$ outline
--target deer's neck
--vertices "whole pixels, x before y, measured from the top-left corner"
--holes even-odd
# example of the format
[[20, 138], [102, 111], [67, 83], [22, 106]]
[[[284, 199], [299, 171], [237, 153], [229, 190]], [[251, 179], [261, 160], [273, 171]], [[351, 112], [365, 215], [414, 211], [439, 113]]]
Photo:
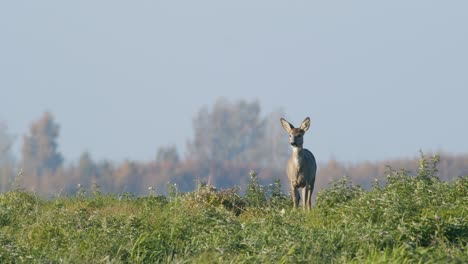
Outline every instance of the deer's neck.
[[293, 147], [292, 155], [292, 159], [293, 159], [295, 166], [296, 164], [297, 171], [300, 171], [303, 158], [302, 157], [302, 153], [303, 148], [301, 147]]
[[302, 155], [302, 152], [303, 148], [301, 147], [293, 147], [292, 150], [292, 155], [293, 157]]

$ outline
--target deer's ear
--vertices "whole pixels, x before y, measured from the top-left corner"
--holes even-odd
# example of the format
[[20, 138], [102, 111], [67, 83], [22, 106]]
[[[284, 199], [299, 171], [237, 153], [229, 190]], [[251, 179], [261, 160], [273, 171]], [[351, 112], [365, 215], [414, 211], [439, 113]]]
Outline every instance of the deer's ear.
[[291, 131], [291, 130], [295, 127], [283, 118], [281, 118], [280, 121], [282, 126], [286, 131], [286, 132], [290, 133]]
[[305, 131], [307, 131], [309, 129], [310, 125], [310, 118], [308, 117], [306, 117], [302, 123], [301, 122], [300, 128]]

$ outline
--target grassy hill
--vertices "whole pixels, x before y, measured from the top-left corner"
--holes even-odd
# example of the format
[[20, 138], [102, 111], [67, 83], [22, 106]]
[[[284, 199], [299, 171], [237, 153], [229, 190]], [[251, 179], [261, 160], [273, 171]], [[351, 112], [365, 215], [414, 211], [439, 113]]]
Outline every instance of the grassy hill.
[[269, 186], [260, 186], [254, 173], [244, 196], [239, 195], [238, 189], [217, 190], [212, 186], [200, 186], [193, 192], [180, 194], [174, 184], [170, 187], [168, 196], [160, 196], [153, 193], [145, 197], [137, 197], [127, 193], [121, 195], [103, 194], [96, 190], [87, 194], [83, 189], [74, 197], [56, 197], [52, 199], [43, 199], [29, 191], [18, 189], [0, 195], [0, 263], [60, 263], [152, 263], [156, 262], [197, 263], [468, 263], [468, 177], [463, 177], [451, 182], [444, 182], [437, 179], [435, 163], [421, 159], [418, 176], [409, 176], [403, 171], [389, 171], [385, 185], [376, 182], [369, 192], [353, 185], [345, 178], [335, 182], [318, 194], [316, 204], [310, 212], [291, 209], [289, 198], [282, 193], [278, 180]]

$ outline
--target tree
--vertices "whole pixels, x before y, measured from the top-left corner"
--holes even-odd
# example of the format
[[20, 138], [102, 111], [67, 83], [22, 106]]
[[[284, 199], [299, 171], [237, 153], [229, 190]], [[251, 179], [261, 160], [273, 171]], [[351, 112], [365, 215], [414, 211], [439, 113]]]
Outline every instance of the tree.
[[243, 100], [233, 103], [223, 99], [219, 99], [215, 104], [211, 111], [205, 107], [200, 110], [193, 120], [193, 126], [195, 135], [193, 141], [188, 143], [188, 151], [190, 156], [198, 160], [219, 161], [228, 161], [253, 162], [255, 151], [259, 146], [264, 133], [263, 121], [260, 116], [260, 106], [257, 100], [250, 103]]
[[259, 152], [258, 155], [261, 159], [262, 165], [273, 169], [284, 168], [287, 160], [290, 155], [290, 149], [288, 140], [288, 136], [281, 126], [279, 121], [281, 117], [285, 117], [285, 113], [281, 110], [277, 110], [268, 114], [265, 119], [264, 124], [264, 136], [261, 141], [261, 147], [258, 148]]
[[13, 159], [11, 153], [11, 147], [13, 143], [13, 137], [8, 133], [7, 129], [7, 125], [3, 123], [0, 123], [0, 165], [2, 165], [6, 162], [10, 161]]
[[140, 185], [142, 173], [140, 173], [142, 166], [133, 161], [125, 160], [115, 172], [113, 181], [114, 180], [116, 184], [116, 188], [121, 191], [129, 192], [138, 193], [138, 191], [144, 187]]
[[54, 122], [54, 118], [50, 112], [46, 112], [38, 121], [32, 123], [30, 127], [30, 135], [24, 136], [24, 140], [22, 150], [22, 163], [25, 173], [30, 173], [39, 176], [46, 172], [54, 173], [57, 168], [61, 166], [63, 162], [63, 158], [60, 152], [58, 152], [58, 147], [57, 140], [59, 133], [59, 125]]
[[167, 162], [174, 164], [177, 164], [179, 161], [180, 160], [178, 152], [176, 147], [172, 145], [173, 146], [162, 147], [158, 148], [156, 156], [156, 162], [160, 163]]
[[80, 157], [78, 167], [79, 172], [79, 176], [82, 181], [83, 185], [84, 183], [86, 187], [92, 183], [92, 179], [98, 176], [97, 166], [96, 165], [93, 161], [89, 152], [85, 151]]
[[13, 137], [8, 133], [6, 124], [0, 122], [0, 191], [6, 191], [9, 185], [10, 178], [14, 176], [14, 161], [13, 157], [11, 153], [11, 147], [13, 143]]

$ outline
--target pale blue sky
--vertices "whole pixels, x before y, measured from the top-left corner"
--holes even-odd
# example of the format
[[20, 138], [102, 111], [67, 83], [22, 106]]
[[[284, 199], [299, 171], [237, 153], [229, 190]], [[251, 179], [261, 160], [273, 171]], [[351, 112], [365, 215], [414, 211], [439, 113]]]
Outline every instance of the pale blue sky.
[[468, 1], [271, 1], [84, 1], [14, 1], [0, 2], [0, 119], [7, 123], [10, 132], [16, 135], [15, 151], [20, 150], [22, 138], [32, 121], [39, 118], [45, 110], [51, 111], [61, 126], [60, 149], [68, 161], [73, 161], [85, 150], [89, 150], [94, 158], [120, 161], [125, 158], [147, 160], [154, 159], [158, 145], [176, 144], [183, 155], [192, 131], [192, 119], [199, 107], [212, 105], [217, 98], [259, 100], [264, 114], [282, 107], [291, 122], [297, 124], [307, 115], [313, 120], [304, 145], [314, 152], [319, 161], [326, 161], [332, 156], [344, 161], [375, 160], [418, 155], [418, 150], [466, 153], [468, 149], [468, 119], [466, 103], [468, 95]]

